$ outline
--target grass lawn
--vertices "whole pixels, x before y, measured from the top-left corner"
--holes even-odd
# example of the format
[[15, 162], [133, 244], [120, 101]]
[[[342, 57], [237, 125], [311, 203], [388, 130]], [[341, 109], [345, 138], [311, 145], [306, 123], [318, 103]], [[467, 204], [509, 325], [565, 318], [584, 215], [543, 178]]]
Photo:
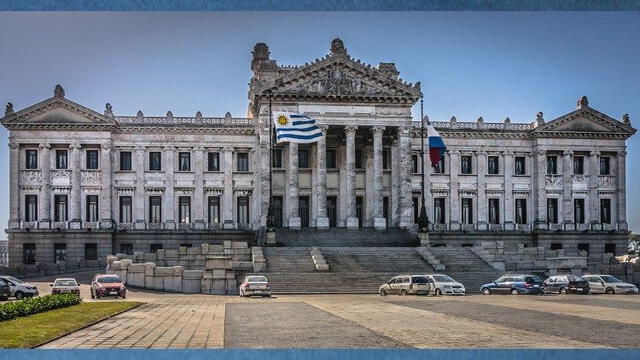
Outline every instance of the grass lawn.
[[142, 303], [135, 302], [104, 301], [106, 302], [89, 302], [18, 318], [12, 320], [0, 322], [0, 348], [30, 348], [47, 342], [63, 335], [68, 334], [86, 326], [135, 307]]

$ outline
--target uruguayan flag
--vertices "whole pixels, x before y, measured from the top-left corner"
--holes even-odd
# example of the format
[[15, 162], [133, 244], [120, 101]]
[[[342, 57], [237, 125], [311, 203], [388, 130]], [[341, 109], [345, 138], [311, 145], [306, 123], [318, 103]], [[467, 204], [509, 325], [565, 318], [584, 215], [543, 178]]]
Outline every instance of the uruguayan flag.
[[273, 119], [276, 129], [276, 142], [312, 143], [317, 141], [322, 135], [322, 131], [316, 124], [315, 120], [306, 116], [298, 114], [279, 112], [275, 112], [273, 115]]

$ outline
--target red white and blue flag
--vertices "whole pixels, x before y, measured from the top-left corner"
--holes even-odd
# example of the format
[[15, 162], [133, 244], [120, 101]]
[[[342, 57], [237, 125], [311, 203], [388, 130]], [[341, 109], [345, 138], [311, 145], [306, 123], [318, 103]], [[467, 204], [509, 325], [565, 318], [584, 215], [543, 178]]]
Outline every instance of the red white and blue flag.
[[429, 155], [432, 167], [436, 166], [444, 156], [445, 150], [446, 152], [446, 147], [440, 135], [431, 124], [427, 124], [427, 131], [429, 151]]

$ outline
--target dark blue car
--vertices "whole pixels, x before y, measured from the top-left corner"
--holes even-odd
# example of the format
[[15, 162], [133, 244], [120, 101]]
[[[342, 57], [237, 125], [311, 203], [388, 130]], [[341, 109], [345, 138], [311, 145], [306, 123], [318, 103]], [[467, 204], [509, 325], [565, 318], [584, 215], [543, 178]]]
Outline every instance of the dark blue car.
[[519, 275], [505, 275], [497, 279], [492, 283], [485, 284], [481, 286], [480, 290], [484, 295], [497, 294], [510, 294], [514, 295], [523, 294], [544, 294], [543, 282], [541, 278], [536, 275], [525, 275], [521, 274]]

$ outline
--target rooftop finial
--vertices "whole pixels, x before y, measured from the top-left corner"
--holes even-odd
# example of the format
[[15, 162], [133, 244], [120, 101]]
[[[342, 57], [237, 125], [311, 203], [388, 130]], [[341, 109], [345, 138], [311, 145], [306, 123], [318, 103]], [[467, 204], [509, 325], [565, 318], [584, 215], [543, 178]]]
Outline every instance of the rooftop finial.
[[342, 40], [340, 38], [336, 37], [331, 43], [331, 48], [330, 48], [332, 56], [333, 55], [346, 55], [347, 51]]
[[14, 112], [13, 108], [13, 104], [10, 102], [8, 102], [5, 109], [5, 115], [12, 114]]
[[110, 103], [106, 103], [105, 108], [104, 114], [106, 117], [113, 118], [113, 114], [112, 107]]
[[65, 97], [65, 92], [61, 85], [60, 86], [59, 84], [55, 86], [54, 93], [54, 97], [58, 97], [63, 98]]
[[585, 96], [581, 96], [583, 97], [580, 97], [577, 103], [577, 107], [580, 108], [587, 107], [589, 106], [589, 102], [587, 97]]
[[269, 49], [266, 43], [265, 43], [260, 42], [255, 44], [254, 49], [252, 53], [254, 61], [255, 60], [268, 60], [270, 54]]
[[199, 111], [198, 110], [195, 116], [195, 118], [199, 120], [202, 119], [202, 113]]
[[538, 124], [539, 125], [544, 124], [543, 112], [538, 112], [536, 115], [536, 121]]
[[628, 126], [631, 126], [631, 123], [629, 114], [624, 114], [622, 118], [623, 119], [623, 123]]

